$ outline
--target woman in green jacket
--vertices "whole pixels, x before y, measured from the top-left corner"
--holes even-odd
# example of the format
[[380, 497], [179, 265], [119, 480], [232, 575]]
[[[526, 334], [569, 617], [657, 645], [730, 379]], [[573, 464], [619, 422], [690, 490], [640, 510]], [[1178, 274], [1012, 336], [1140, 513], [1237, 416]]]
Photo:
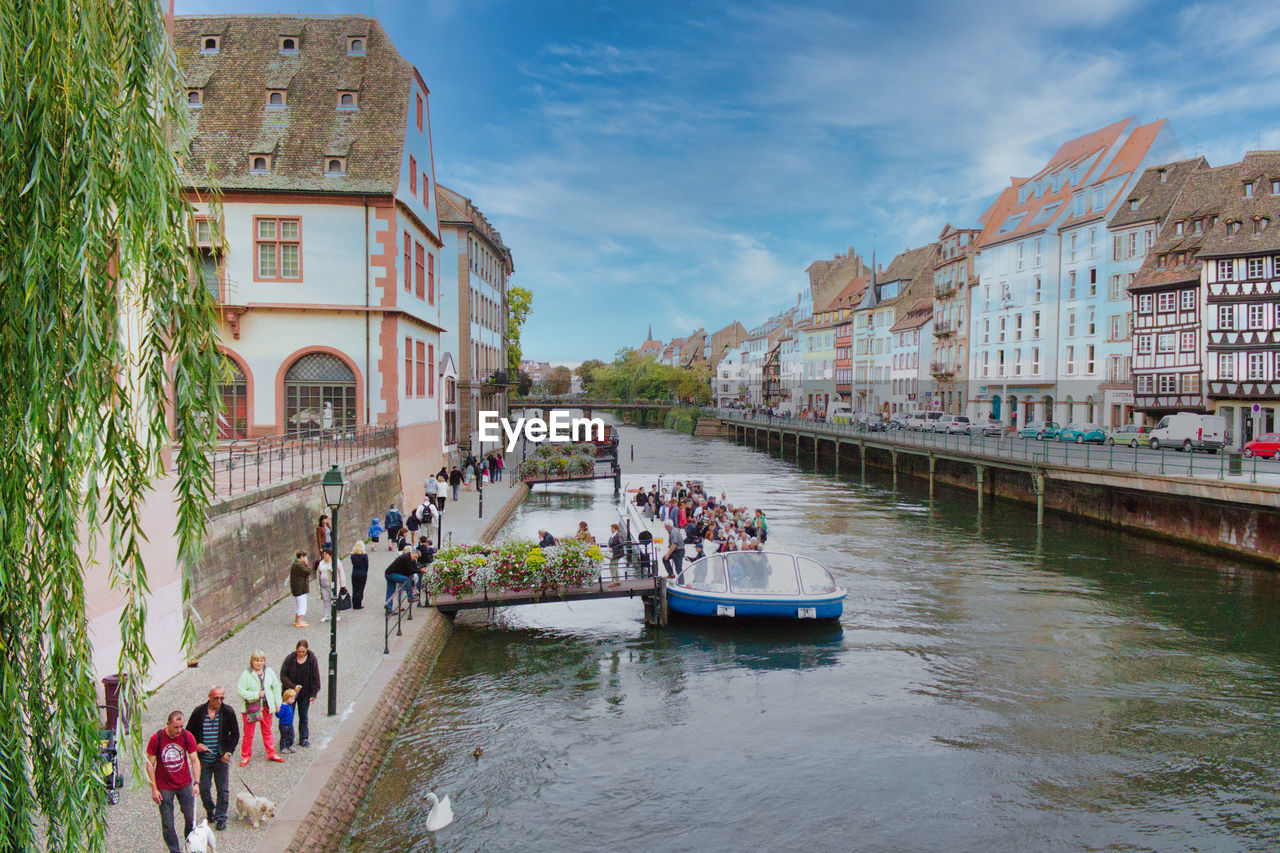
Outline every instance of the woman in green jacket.
[[281, 683], [275, 672], [266, 665], [265, 653], [255, 650], [251, 655], [249, 666], [242, 674], [237, 683], [237, 691], [244, 704], [243, 719], [245, 736], [242, 742], [240, 767], [246, 766], [251, 759], [254, 739], [253, 726], [260, 723], [263, 741], [269, 761], [282, 762], [283, 758], [276, 753], [272, 728], [272, 719], [282, 700]]

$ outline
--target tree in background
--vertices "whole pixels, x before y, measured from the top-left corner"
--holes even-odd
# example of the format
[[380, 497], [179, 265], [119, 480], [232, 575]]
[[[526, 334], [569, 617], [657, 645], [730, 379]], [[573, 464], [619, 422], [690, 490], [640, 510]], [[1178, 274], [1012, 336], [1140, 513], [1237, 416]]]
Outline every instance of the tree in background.
[[519, 396], [527, 396], [534, 385], [532, 377], [525, 370], [518, 370], [516, 374], [517, 379], [516, 386], [516, 391]]
[[522, 350], [520, 341], [522, 328], [532, 309], [532, 292], [526, 288], [515, 286], [508, 289], [507, 369], [509, 376], [515, 376], [519, 370], [522, 359]]
[[[130, 728], [123, 742], [138, 768], [144, 686], [152, 659], [144, 633], [148, 582], [141, 555], [143, 502], [170, 459], [177, 502], [179, 560], [187, 577], [204, 533], [221, 372], [213, 298], [195, 277], [193, 223], [170, 140], [186, 119], [180, 79], [166, 47], [162, 10], [155, 0], [21, 0], [0, 7], [0, 299], [0, 395], [0, 668], [0, 853], [101, 851], [105, 835], [105, 791], [97, 760], [101, 721], [93, 677], [84, 574], [92, 558], [103, 564], [121, 601], [119, 671]], [[183, 641], [193, 636], [188, 618]]]
[[598, 359], [590, 359], [583, 362], [576, 368], [574, 372], [582, 382], [584, 389], [589, 388], [594, 381], [595, 372], [606, 365]]
[[625, 401], [687, 402], [703, 405], [711, 400], [710, 374], [705, 370], [660, 364], [649, 357], [629, 348], [620, 349], [611, 364], [596, 362], [584, 362], [583, 367], [590, 365], [587, 376], [580, 373], [584, 383], [584, 396]]
[[568, 393], [572, 384], [572, 374], [568, 368], [562, 365], [551, 368], [546, 378], [545, 382], [549, 395], [558, 396]]

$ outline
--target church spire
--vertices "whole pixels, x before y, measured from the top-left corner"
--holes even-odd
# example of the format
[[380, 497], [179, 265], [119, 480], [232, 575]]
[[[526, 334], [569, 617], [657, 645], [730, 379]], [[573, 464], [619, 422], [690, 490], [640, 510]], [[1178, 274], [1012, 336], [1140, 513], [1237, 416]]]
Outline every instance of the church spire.
[[646, 340], [653, 340], [652, 328], [652, 324], [650, 322], [648, 330], [648, 334]]

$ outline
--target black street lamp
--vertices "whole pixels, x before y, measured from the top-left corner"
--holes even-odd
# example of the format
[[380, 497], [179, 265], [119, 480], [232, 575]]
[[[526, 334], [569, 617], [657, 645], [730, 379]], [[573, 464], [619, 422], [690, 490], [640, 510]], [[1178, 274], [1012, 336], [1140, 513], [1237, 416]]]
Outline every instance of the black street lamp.
[[338, 573], [337, 568], [338, 564], [337, 551], [339, 528], [338, 512], [341, 506], [346, 483], [340, 468], [336, 464], [323, 476], [322, 485], [324, 500], [329, 509], [332, 522], [332, 535], [333, 549], [331, 555], [331, 604], [330, 623], [331, 629], [328, 674], [328, 716], [337, 716], [337, 668], [338, 664], [337, 641], [337, 624], [338, 618], [337, 599], [339, 590], [337, 582]]

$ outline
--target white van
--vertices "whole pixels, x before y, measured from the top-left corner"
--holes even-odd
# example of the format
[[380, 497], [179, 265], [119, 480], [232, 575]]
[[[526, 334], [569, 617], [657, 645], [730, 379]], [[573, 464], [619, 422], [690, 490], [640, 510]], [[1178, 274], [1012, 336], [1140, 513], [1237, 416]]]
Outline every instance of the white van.
[[834, 400], [829, 402], [826, 414], [826, 422], [836, 424], [848, 424], [852, 423], [852, 407], [849, 402], [837, 400]]
[[1226, 438], [1226, 422], [1224, 417], [1187, 412], [1181, 412], [1162, 417], [1150, 434], [1150, 448], [1170, 447], [1189, 452], [1199, 449], [1214, 453], [1224, 446]]
[[926, 428], [928, 421], [927, 422], [928, 413], [917, 411], [906, 414], [906, 421], [907, 429], [913, 431], [920, 431]]

